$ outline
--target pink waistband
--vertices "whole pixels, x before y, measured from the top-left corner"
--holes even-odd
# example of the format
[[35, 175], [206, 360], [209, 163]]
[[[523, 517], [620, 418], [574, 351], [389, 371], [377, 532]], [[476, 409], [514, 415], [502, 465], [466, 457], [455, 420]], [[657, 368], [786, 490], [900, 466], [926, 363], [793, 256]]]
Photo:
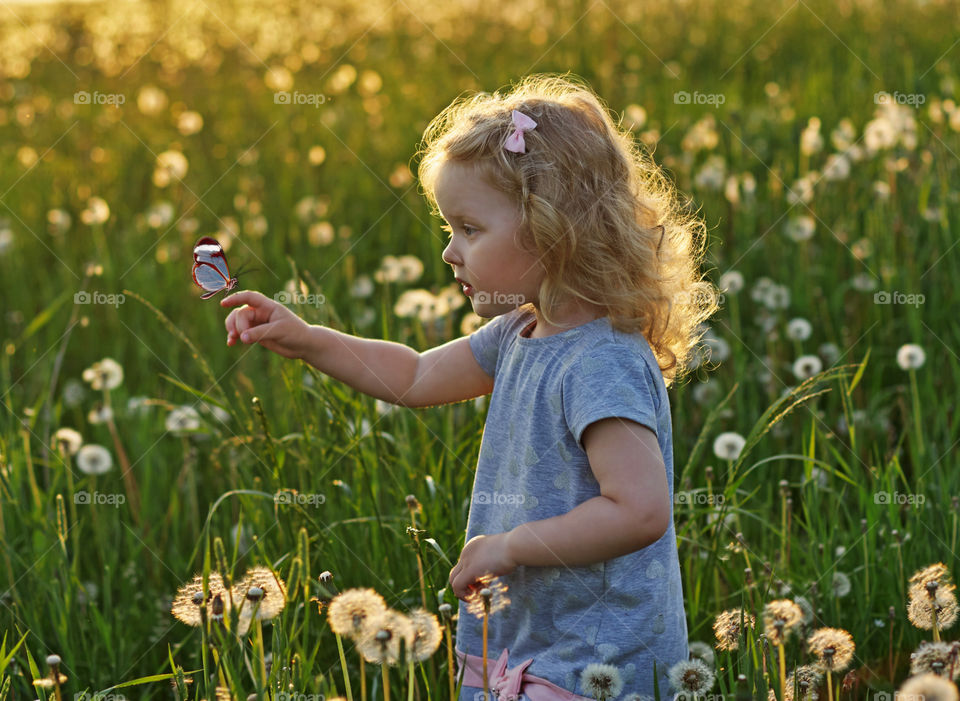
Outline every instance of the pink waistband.
[[[499, 701], [517, 701], [521, 692], [531, 701], [594, 701], [586, 697], [578, 695], [560, 687], [547, 680], [525, 672], [526, 668], [533, 662], [532, 658], [525, 660], [512, 668], [508, 668], [508, 649], [504, 648], [498, 659], [494, 661], [488, 660], [488, 678], [489, 690], [493, 692]], [[464, 669], [463, 686], [483, 689], [482, 657], [466, 654], [456, 650], [459, 666]]]

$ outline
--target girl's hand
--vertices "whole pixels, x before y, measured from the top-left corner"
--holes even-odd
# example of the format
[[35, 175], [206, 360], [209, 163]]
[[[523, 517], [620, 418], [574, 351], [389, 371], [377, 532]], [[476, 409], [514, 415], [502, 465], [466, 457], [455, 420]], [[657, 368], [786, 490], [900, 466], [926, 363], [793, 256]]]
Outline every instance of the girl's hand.
[[238, 338], [245, 343], [260, 343], [263, 347], [284, 357], [298, 359], [303, 358], [309, 348], [309, 325], [285, 306], [256, 291], [243, 291], [228, 296], [221, 300], [221, 305], [225, 307], [235, 307], [239, 305], [247, 305], [230, 312], [225, 321], [228, 347], [236, 344]]
[[450, 573], [449, 580], [454, 595], [460, 599], [464, 599], [475, 589], [476, 581], [480, 576], [488, 573], [495, 576], [508, 574], [516, 568], [517, 564], [509, 556], [507, 546], [508, 532], [488, 536], [480, 535], [470, 539], [465, 545], [458, 561]]

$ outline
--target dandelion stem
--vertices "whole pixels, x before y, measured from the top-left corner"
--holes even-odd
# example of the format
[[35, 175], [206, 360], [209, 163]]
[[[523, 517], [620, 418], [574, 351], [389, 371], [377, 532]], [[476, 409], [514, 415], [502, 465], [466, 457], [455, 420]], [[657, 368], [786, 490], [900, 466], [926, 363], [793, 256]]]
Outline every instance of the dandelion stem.
[[[260, 681], [258, 697], [267, 689], [267, 676], [265, 662], [265, 654], [262, 630], [262, 623], [255, 609], [254, 615], [256, 630], [256, 639], [257, 649], [256, 653], [259, 663]], [[257, 602], [257, 608], [259, 608], [259, 602]]]
[[482, 629], [482, 667], [483, 701], [487, 701], [488, 677], [487, 661], [488, 651], [488, 614], [486, 606], [484, 610]]
[[343, 677], [348, 701], [353, 701], [351, 685], [350, 682], [341, 638], [339, 634], [335, 633], [335, 637], [337, 644]]
[[[124, 449], [112, 415], [108, 414], [107, 425], [113, 441], [120, 465], [121, 475], [130, 504], [130, 510], [138, 526], [143, 527], [141, 505], [138, 486], [128, 457]], [[110, 391], [104, 388], [104, 400], [106, 408], [110, 408]]]
[[389, 701], [390, 697], [389, 677], [387, 665], [384, 663], [381, 664], [381, 669], [384, 691], [384, 701]]
[[933, 642], [940, 642], [940, 638], [938, 628], [937, 609], [935, 597], [931, 602], [932, 627], [933, 633]]
[[832, 682], [831, 671], [829, 667], [827, 667], [826, 672], [827, 679], [828, 701], [833, 701], [833, 689]]
[[920, 457], [924, 457], [926, 451], [923, 436], [919, 395], [915, 369], [910, 369], [910, 378], [915, 426], [917, 438], [917, 445]]
[[786, 699], [785, 688], [786, 690], [785, 681], [786, 677], [785, 670], [785, 660], [784, 647], [781, 641], [781, 643], [777, 645], [779, 660], [780, 686], [781, 694], [781, 699]]
[[360, 662], [360, 668], [361, 690], [361, 697], [362, 701], [366, 701], [367, 695], [366, 687], [365, 664], [364, 658], [361, 655]]
[[408, 664], [408, 692], [407, 701], [413, 701], [414, 697], [415, 676], [414, 669], [414, 664], [412, 660]]
[[450, 627], [448, 620], [447, 625], [444, 626], [447, 645], [448, 674], [451, 700], [455, 698], [455, 681], [453, 663], [453, 648]]

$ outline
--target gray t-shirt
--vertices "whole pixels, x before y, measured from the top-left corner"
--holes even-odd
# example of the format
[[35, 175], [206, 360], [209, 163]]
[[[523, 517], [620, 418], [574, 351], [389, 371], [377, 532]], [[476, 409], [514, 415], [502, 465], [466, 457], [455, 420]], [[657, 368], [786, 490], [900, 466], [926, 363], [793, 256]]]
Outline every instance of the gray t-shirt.
[[[509, 647], [509, 668], [533, 657], [526, 671], [583, 696], [579, 675], [590, 662], [618, 666], [624, 682], [623, 696], [638, 693], [653, 696], [653, 663], [656, 659], [660, 698], [671, 698], [667, 669], [688, 656], [687, 632], [673, 514], [673, 460], [671, 415], [667, 391], [654, 354], [643, 335], [614, 331], [607, 316], [545, 338], [527, 338], [536, 315], [526, 307], [498, 316], [470, 335], [470, 346], [481, 367], [495, 380], [481, 443], [466, 536], [506, 532], [523, 523], [566, 513], [601, 492], [580, 440], [588, 424], [607, 417], [625, 417], [654, 430], [665, 462], [671, 505], [671, 526], [657, 542], [630, 554], [584, 567], [519, 567], [499, 579], [509, 587], [510, 606], [489, 618], [488, 664]], [[456, 650], [473, 655], [482, 655], [482, 622], [460, 602]], [[473, 700], [475, 690], [465, 687], [460, 701]]]

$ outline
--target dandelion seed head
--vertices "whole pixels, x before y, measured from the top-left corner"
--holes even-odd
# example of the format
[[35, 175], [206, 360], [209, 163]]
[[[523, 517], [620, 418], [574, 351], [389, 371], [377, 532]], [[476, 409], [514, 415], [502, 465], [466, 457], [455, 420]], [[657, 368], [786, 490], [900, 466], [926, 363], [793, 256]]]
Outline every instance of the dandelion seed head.
[[183, 435], [197, 430], [200, 426], [200, 419], [199, 412], [191, 406], [187, 405], [174, 407], [167, 416], [165, 420], [165, 426], [166, 430], [176, 435]]
[[85, 474], [96, 475], [104, 474], [110, 470], [112, 466], [112, 458], [110, 453], [105, 447], [95, 444], [86, 444], [79, 449], [76, 455], [76, 463], [79, 470]]
[[336, 634], [355, 638], [361, 634], [368, 618], [375, 617], [387, 609], [386, 603], [382, 596], [372, 589], [352, 588], [337, 594], [330, 602], [327, 615], [330, 627]]
[[950, 681], [931, 673], [927, 673], [911, 677], [904, 682], [896, 693], [895, 698], [899, 701], [915, 701], [919, 699], [926, 701], [960, 701], [960, 695], [955, 685]]
[[735, 432], [723, 432], [714, 440], [713, 447], [714, 454], [719, 458], [725, 460], [736, 460], [739, 456], [744, 447], [746, 442], [743, 436]]
[[[243, 578], [235, 585], [233, 600], [241, 602], [239, 631], [242, 635], [247, 630], [256, 609], [256, 618], [260, 620], [268, 620], [274, 618], [284, 609], [286, 601], [286, 588], [283, 580], [279, 578], [267, 567], [257, 566], [247, 571]], [[251, 592], [255, 593], [255, 598], [251, 598]]]
[[[197, 574], [191, 581], [181, 586], [174, 598], [171, 608], [172, 615], [183, 623], [195, 627], [201, 625], [202, 621], [200, 606], [204, 601], [203, 586], [203, 574]], [[206, 598], [209, 602], [215, 595], [225, 592], [221, 575], [216, 572], [210, 572], [208, 580], [208, 594]]]
[[809, 651], [818, 657], [819, 666], [834, 672], [842, 671], [847, 668], [852, 660], [855, 649], [855, 645], [851, 635], [846, 630], [826, 627], [816, 630], [807, 640]]
[[764, 631], [772, 645], [778, 646], [784, 644], [789, 634], [803, 620], [803, 612], [794, 602], [788, 599], [782, 599], [769, 602], [763, 608]]
[[684, 694], [703, 695], [713, 687], [715, 678], [714, 672], [700, 659], [679, 661], [668, 670], [668, 677], [672, 688], [679, 693]]
[[958, 616], [958, 605], [952, 584], [942, 585], [937, 588], [934, 598], [932, 600], [924, 587], [914, 583], [909, 590], [909, 601], [907, 609], [908, 620], [915, 626], [924, 630], [932, 630], [934, 622], [933, 617], [934, 609], [936, 613], [936, 621], [938, 630], [944, 630], [953, 626]]
[[404, 644], [407, 656], [412, 646], [414, 631], [410, 618], [395, 610], [387, 608], [376, 616], [369, 618], [358, 639], [357, 644], [358, 650], [368, 662], [379, 664], [395, 665], [401, 663], [401, 640]]
[[896, 356], [896, 360], [899, 367], [904, 370], [918, 369], [923, 366], [925, 359], [925, 352], [921, 346], [914, 344], [905, 344], [898, 349]]
[[83, 371], [82, 378], [91, 385], [94, 390], [111, 390], [116, 388], [122, 383], [124, 375], [122, 367], [116, 361], [111, 358], [105, 358]]
[[835, 571], [832, 577], [831, 585], [834, 595], [838, 598], [844, 597], [851, 592], [851, 582], [849, 577], [844, 573], [839, 571]]
[[960, 674], [960, 665], [957, 660], [958, 643], [946, 642], [937, 642], [923, 641], [914, 652], [910, 654], [911, 664], [910, 671], [911, 675], [917, 675], [925, 673], [933, 673], [946, 679], [950, 673], [951, 664], [953, 667], [953, 672], [950, 680], [956, 680]]
[[61, 452], [70, 455], [75, 455], [82, 445], [82, 438], [81, 434], [72, 428], [62, 427], [55, 432], [54, 437], [54, 443]]
[[712, 647], [707, 643], [700, 641], [691, 641], [688, 646], [689, 652], [691, 657], [701, 659], [708, 667], [712, 667], [715, 663], [715, 654]]
[[940, 586], [945, 586], [949, 587], [951, 583], [951, 576], [949, 571], [945, 564], [938, 562], [916, 571], [910, 578], [909, 583], [912, 585], [917, 585], [921, 588], [925, 588], [928, 583], [935, 582]]
[[[817, 667], [812, 665], [804, 665], [796, 668], [788, 677], [785, 686], [785, 701], [818, 701], [820, 697], [819, 686], [823, 675]], [[797, 693], [793, 692], [796, 686]]]
[[[490, 574], [485, 574], [477, 578], [479, 582], [465, 598], [467, 605], [467, 611], [479, 618], [483, 617], [485, 611], [491, 616], [503, 609], [511, 603], [506, 594], [508, 587], [496, 577]], [[489, 595], [486, 602], [483, 595], [483, 589], [489, 589]]]
[[619, 670], [613, 665], [597, 663], [587, 664], [580, 676], [582, 690], [597, 699], [615, 699], [623, 690], [623, 681]]
[[803, 341], [809, 339], [812, 333], [812, 325], [807, 319], [797, 317], [788, 322], [786, 330], [787, 337], [792, 340]]
[[421, 662], [431, 657], [437, 651], [442, 639], [442, 629], [435, 615], [419, 607], [410, 613], [409, 618], [412, 628], [412, 641], [410, 647], [410, 657], [417, 662]]
[[756, 621], [755, 616], [736, 607], [723, 612], [716, 617], [713, 626], [714, 633], [718, 642], [716, 648], [722, 651], [727, 650], [731, 651], [738, 649], [741, 620], [742, 615], [744, 627], [754, 628]]
[[803, 381], [821, 372], [823, 365], [821, 359], [815, 355], [803, 355], [796, 359], [792, 366], [792, 370], [797, 379]]

